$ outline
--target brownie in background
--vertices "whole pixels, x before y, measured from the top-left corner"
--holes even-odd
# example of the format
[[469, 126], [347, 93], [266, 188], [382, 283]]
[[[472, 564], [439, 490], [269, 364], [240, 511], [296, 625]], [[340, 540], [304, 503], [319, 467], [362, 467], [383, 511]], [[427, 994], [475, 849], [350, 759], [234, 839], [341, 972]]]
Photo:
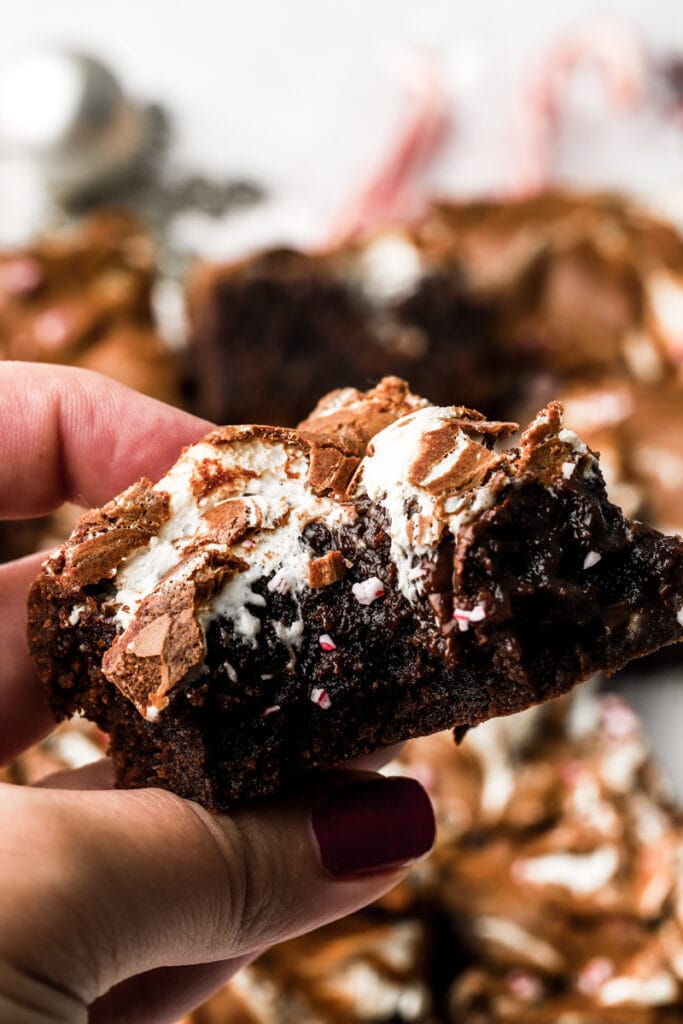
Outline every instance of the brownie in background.
[[589, 687], [537, 709], [476, 727], [457, 748], [446, 732], [407, 744], [399, 763], [386, 770], [415, 776], [429, 789], [438, 823], [436, 850], [377, 904], [308, 936], [275, 946], [182, 1024], [505, 1024], [675, 1024], [683, 1007], [682, 828], [631, 708], [615, 696], [596, 698]]
[[75, 227], [48, 234], [29, 247], [0, 254], [0, 358], [73, 365], [102, 372], [154, 397], [171, 402], [178, 402], [177, 372], [173, 360], [156, 332], [151, 307], [151, 291], [156, 272], [155, 246], [136, 218], [124, 213], [103, 212]]
[[[155, 245], [135, 217], [120, 212], [103, 212], [71, 228], [52, 232], [26, 248], [0, 253], [0, 359], [70, 365], [100, 372], [152, 397], [177, 405], [180, 401], [179, 374], [174, 356], [165, 347], [155, 327], [150, 297], [156, 273]], [[78, 517], [65, 508], [55, 515], [33, 520], [0, 523], [0, 561], [20, 557], [42, 547], [53, 545], [68, 535]]]
[[390, 373], [406, 377], [416, 392], [429, 394], [436, 404], [449, 404], [457, 391], [469, 405], [496, 414], [512, 377], [495, 342], [497, 318], [493, 307], [465, 294], [457, 267], [421, 268], [418, 250], [408, 232], [396, 230], [363, 245], [320, 256], [279, 248], [235, 264], [198, 267], [189, 285], [188, 304], [191, 328], [189, 373], [197, 412], [217, 423], [259, 422], [293, 426], [306, 416], [321, 394], [338, 387], [364, 388]]
[[386, 228], [319, 254], [274, 249], [234, 263], [198, 266], [188, 286], [191, 374], [198, 411], [217, 422], [273, 422], [293, 426], [323, 391], [340, 386], [367, 386], [386, 374], [403, 375], [417, 392], [428, 394], [437, 405], [460, 401], [493, 417], [521, 419], [569, 386], [608, 376], [651, 386], [666, 381], [680, 387], [683, 357], [683, 245], [675, 229], [618, 196], [551, 192], [516, 202], [435, 203], [417, 225]]

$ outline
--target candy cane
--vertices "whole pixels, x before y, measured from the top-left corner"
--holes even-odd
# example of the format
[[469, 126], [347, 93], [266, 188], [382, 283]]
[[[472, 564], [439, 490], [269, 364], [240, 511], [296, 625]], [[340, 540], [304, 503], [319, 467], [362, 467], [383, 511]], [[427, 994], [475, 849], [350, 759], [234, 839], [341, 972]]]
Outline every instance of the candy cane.
[[527, 89], [520, 118], [522, 139], [520, 158], [508, 193], [518, 198], [541, 190], [552, 182], [555, 151], [562, 125], [563, 101], [568, 83], [577, 70], [589, 64], [595, 65], [601, 74], [606, 93], [611, 103], [618, 108], [635, 107], [644, 97], [648, 76], [648, 61], [642, 41], [635, 31], [619, 24], [605, 23], [580, 28], [554, 45]]
[[450, 101], [434, 61], [422, 56], [413, 63], [407, 84], [412, 96], [412, 110], [391, 147], [370, 179], [338, 219], [332, 231], [330, 244], [336, 244], [372, 227], [392, 222], [414, 219], [422, 211], [425, 200], [419, 185], [419, 180], [431, 163], [447, 137], [451, 126]]

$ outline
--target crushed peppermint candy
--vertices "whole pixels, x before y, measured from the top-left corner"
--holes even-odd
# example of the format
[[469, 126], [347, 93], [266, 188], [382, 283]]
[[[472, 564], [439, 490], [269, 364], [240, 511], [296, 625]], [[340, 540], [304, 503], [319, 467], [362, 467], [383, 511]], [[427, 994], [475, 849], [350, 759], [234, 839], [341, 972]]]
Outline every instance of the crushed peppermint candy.
[[585, 964], [579, 976], [577, 987], [584, 995], [592, 995], [596, 994], [614, 973], [614, 965], [611, 960], [604, 957], [594, 957]]
[[280, 711], [281, 707], [280, 705], [276, 704], [271, 706], [266, 707], [262, 713], [262, 717], [266, 717], [279, 711]]
[[683, 605], [678, 611], [676, 616], [677, 620], [677, 621], [683, 628]]
[[379, 598], [383, 597], [385, 593], [384, 585], [379, 578], [374, 576], [352, 585], [352, 593], [360, 605], [368, 606]]
[[508, 976], [507, 980], [507, 984], [510, 991], [516, 998], [526, 1002], [535, 1002], [539, 1000], [543, 993], [543, 986], [539, 977], [527, 971], [521, 970], [512, 970]]
[[324, 710], [330, 709], [332, 703], [328, 693], [324, 688], [313, 688], [310, 694], [310, 700]]
[[322, 650], [327, 652], [332, 651], [336, 649], [336, 645], [335, 643], [329, 634], [322, 634], [319, 638], [319, 643]]
[[601, 560], [601, 556], [598, 552], [590, 550], [586, 555], [583, 564], [583, 569], [585, 570], [590, 568], [597, 564]]
[[482, 621], [486, 618], [486, 611], [484, 605], [479, 603], [471, 610], [455, 607], [453, 613], [453, 618], [456, 622], [460, 631], [463, 632], [468, 631], [470, 623], [474, 623]]
[[576, 467], [576, 463], [572, 462], [563, 462], [561, 466], [562, 475], [564, 479], [570, 479], [573, 475], [575, 471]]
[[616, 742], [623, 742], [636, 739], [641, 735], [640, 721], [627, 702], [614, 693], [603, 697], [600, 707], [600, 724], [608, 738]]
[[246, 538], [242, 543], [242, 545], [245, 549], [250, 550], [256, 547], [256, 542], [250, 538]]
[[282, 568], [275, 573], [275, 575], [267, 582], [267, 588], [270, 593], [288, 594], [291, 588], [289, 579], [285, 570]]

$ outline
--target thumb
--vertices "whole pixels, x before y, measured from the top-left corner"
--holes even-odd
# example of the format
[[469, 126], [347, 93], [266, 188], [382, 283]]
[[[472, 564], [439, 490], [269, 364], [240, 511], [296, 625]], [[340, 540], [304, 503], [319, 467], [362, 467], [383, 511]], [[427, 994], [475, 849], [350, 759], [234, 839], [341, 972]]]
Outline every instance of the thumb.
[[80, 792], [2, 787], [0, 793], [0, 960], [29, 979], [39, 978], [47, 988], [73, 998], [74, 1005], [82, 1008], [126, 978], [161, 967], [203, 963], [240, 957], [349, 913], [379, 897], [398, 881], [407, 866], [432, 848], [435, 821], [427, 795], [413, 779], [343, 771], [320, 783], [316, 790], [294, 799], [242, 809], [231, 816], [214, 816], [197, 805], [162, 790]]

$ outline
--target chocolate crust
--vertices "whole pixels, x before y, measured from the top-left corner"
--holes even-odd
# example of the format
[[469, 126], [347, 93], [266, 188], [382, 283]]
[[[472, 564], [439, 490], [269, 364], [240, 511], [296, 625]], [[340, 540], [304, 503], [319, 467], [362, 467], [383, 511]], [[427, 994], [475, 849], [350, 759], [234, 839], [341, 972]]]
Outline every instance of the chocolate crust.
[[[234, 545], [217, 545], [211, 528], [193, 537], [190, 555], [161, 580], [130, 620], [116, 622], [117, 592], [109, 566], [103, 577], [76, 583], [66, 567], [75, 560], [83, 528], [47, 566], [32, 589], [29, 603], [30, 641], [57, 718], [81, 710], [107, 733], [120, 786], [161, 785], [217, 810], [294, 785], [303, 774], [403, 739], [452, 727], [461, 730], [494, 715], [507, 714], [562, 693], [597, 670], [613, 672], [631, 659], [683, 638], [683, 542], [627, 520], [607, 499], [594, 455], [574, 440], [561, 440], [560, 408], [553, 405], [534, 422], [516, 448], [499, 455], [490, 446], [507, 425], [491, 425], [454, 408], [445, 427], [429, 432], [435, 461], [412, 466], [427, 492], [443, 478], [446, 495], [489, 496], [485, 509], [463, 521], [455, 534], [442, 530], [429, 558], [415, 558], [420, 591], [406, 590], [404, 569], [395, 554], [395, 526], [387, 509], [360, 486], [370, 458], [380, 457], [386, 429], [369, 444], [362, 465], [357, 443], [329, 434], [301, 433], [275, 428], [224, 428], [206, 439], [214, 449], [236, 443], [277, 444], [309, 468], [305, 491], [323, 502], [291, 542], [309, 564], [305, 582], [295, 591], [278, 585], [276, 570], [251, 579], [248, 633], [230, 606], [208, 606], [228, 578], [239, 580], [254, 544], [270, 534], [253, 519]], [[451, 471], [434, 481], [434, 467], [442, 466], [446, 430], [455, 430], [462, 446], [460, 492]], [[399, 413], [394, 431], [429, 412], [429, 406], [413, 403], [413, 413]], [[409, 519], [416, 552], [421, 552], [419, 531], [435, 525], [416, 514]], [[345, 395], [348, 403], [358, 402], [361, 422], [383, 385], [367, 396]], [[321, 560], [336, 566], [327, 583], [310, 586]], [[334, 453], [336, 472], [319, 474], [319, 449]], [[201, 558], [201, 579], [184, 567], [190, 558]], [[233, 495], [212, 508], [248, 502]], [[341, 507], [346, 511], [341, 521], [331, 513]]]

